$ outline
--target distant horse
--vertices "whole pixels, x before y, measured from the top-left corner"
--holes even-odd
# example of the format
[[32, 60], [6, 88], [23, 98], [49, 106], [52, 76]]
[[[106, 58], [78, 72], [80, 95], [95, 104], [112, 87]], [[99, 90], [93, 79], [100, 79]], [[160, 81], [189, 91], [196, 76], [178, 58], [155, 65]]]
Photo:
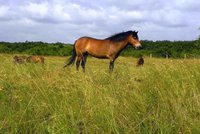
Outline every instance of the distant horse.
[[29, 62], [36, 63], [40, 62], [44, 64], [44, 59], [45, 61], [44, 57], [40, 56], [30, 56], [28, 57], [27, 57], [26, 61]]
[[144, 60], [143, 56], [140, 56], [137, 62], [137, 66], [136, 64], [137, 68], [139, 66], [143, 66], [144, 62]]
[[128, 45], [130, 44], [137, 49], [142, 47], [141, 46], [141, 45], [136, 31], [129, 31], [125, 32], [122, 32], [114, 35], [105, 39], [97, 39], [90, 37], [82, 37], [75, 41], [75, 43], [73, 47], [73, 52], [68, 64], [63, 67], [65, 67], [68, 65], [70, 65], [75, 62], [76, 56], [77, 58], [76, 65], [76, 69], [78, 70], [80, 65], [80, 61], [84, 72], [85, 72], [85, 67], [86, 61], [88, 54], [94, 57], [102, 59], [108, 59], [110, 60], [110, 64], [109, 67], [110, 73], [114, 68], [114, 63], [116, 59], [119, 55], [122, 50]]
[[18, 56], [16, 55], [13, 57], [14, 63], [20, 63], [21, 64], [25, 62], [27, 57], [25, 56]]

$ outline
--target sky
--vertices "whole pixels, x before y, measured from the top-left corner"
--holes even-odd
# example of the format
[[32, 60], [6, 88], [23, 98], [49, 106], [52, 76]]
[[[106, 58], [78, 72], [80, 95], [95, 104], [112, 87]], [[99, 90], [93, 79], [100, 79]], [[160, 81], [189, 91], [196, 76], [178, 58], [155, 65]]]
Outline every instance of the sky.
[[90, 36], [96, 38], [103, 39], [120, 32], [131, 30], [139, 31], [138, 35], [141, 40], [193, 40], [197, 39], [200, 34], [200, 0], [0, 0], [0, 41], [18, 42], [29, 41], [57, 42], [68, 43], [72, 43], [81, 36]]

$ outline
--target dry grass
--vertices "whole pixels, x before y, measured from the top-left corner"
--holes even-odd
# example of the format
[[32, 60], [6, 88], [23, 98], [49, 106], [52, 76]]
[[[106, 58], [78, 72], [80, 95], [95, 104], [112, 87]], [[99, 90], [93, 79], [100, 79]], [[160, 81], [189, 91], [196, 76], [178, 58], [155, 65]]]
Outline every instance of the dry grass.
[[135, 67], [137, 59], [133, 58], [120, 57], [116, 62], [114, 72], [111, 74], [108, 73], [108, 61], [89, 58], [86, 67], [86, 73], [77, 72], [74, 66], [64, 69], [62, 68], [66, 59], [61, 57], [46, 57], [47, 60], [45, 65], [35, 64], [28, 64], [16, 65], [12, 63], [12, 55], [0, 55], [0, 133], [79, 133], [81, 132], [86, 133], [200, 133], [200, 59], [168, 59], [145, 58], [145, 63], [143, 67]]

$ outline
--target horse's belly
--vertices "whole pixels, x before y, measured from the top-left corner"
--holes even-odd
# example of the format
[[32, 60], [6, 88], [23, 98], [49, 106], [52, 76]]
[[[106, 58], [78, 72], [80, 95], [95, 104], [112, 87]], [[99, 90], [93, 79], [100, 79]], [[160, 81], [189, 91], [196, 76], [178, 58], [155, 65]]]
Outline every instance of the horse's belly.
[[96, 58], [103, 59], [108, 59], [108, 57], [104, 55], [93, 55], [89, 54], [92, 56]]
[[97, 58], [107, 58], [107, 51], [103, 51], [99, 50], [100, 49], [94, 50], [91, 49], [87, 51], [89, 55], [93, 56]]

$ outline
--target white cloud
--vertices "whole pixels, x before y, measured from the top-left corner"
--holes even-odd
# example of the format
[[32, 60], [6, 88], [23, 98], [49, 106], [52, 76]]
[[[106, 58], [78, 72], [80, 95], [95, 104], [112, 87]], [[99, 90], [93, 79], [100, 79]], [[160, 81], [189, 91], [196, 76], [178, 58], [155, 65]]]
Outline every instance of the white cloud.
[[188, 20], [184, 18], [186, 17], [178, 10], [174, 9], [163, 9], [165, 10], [160, 10], [156, 11], [150, 15], [151, 17], [151, 19], [150, 20], [158, 25], [166, 27], [184, 27], [188, 26]]
[[183, 11], [189, 12], [194, 11], [195, 12], [199, 12], [200, 10], [199, 6], [200, 8], [200, 1], [198, 0], [176, 0], [174, 4], [175, 7]]
[[[0, 40], [11, 41], [15, 40], [19, 41], [30, 40], [38, 40], [50, 42], [55, 42], [60, 41], [73, 43], [74, 40], [81, 36], [92, 36], [98, 38], [105, 38], [115, 33], [128, 30], [139, 30], [140, 39], [148, 39], [159, 40], [163, 39], [168, 40], [195, 39], [198, 35], [198, 28], [200, 24], [200, 20], [199, 16], [200, 12], [200, 1], [194, 0], [171, 0], [167, 1], [153, 0], [128, 0], [124, 1], [108, 0], [94, 0], [94, 2], [82, 0], [73, 1], [75, 0], [49, 0], [51, 1], [43, 0], [31, 0], [27, 1], [15, 0], [9, 0], [7, 1], [0, 1]], [[183, 34], [183, 30], [186, 34], [188, 31], [187, 37]]]
[[57, 4], [52, 8], [52, 13], [55, 19], [57, 19], [63, 21], [70, 20], [71, 16], [69, 15], [65, 9], [65, 7], [61, 5]]
[[43, 3], [29, 3], [26, 5], [22, 5], [20, 8], [21, 12], [25, 12], [24, 15], [25, 16], [34, 20], [42, 23], [58, 23], [70, 20], [70, 16], [65, 9], [66, 8], [62, 5], [58, 4], [52, 4], [45, 2], [41, 2]]
[[9, 10], [9, 7], [5, 6], [0, 6], [0, 17], [5, 17], [7, 14]]
[[27, 5], [21, 7], [21, 8], [23, 11], [28, 13], [34, 16], [41, 17], [41, 18], [48, 14], [48, 3], [46, 2], [38, 4], [36, 3], [30, 3]]

